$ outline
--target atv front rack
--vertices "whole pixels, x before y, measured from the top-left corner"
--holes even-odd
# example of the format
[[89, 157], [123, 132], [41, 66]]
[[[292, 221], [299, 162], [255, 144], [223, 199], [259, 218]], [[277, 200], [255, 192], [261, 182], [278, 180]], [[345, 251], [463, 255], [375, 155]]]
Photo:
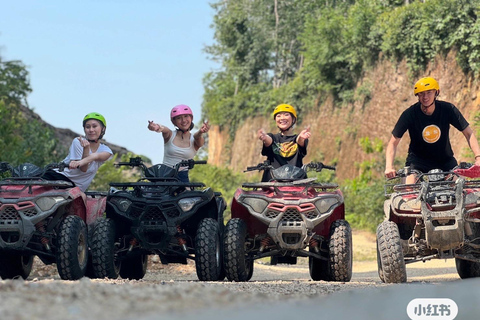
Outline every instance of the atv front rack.
[[293, 186], [298, 187], [302, 186], [323, 189], [334, 189], [338, 188], [338, 184], [320, 183], [311, 183], [317, 179], [315, 178], [309, 178], [305, 179], [286, 182], [280, 182], [276, 181], [272, 182], [268, 182], [246, 183], [242, 184], [242, 188], [257, 188], [278, 187], [291, 187]]
[[116, 187], [120, 188], [124, 190], [130, 187], [130, 188], [141, 187], [181, 187], [198, 188], [205, 187], [205, 183], [194, 183], [176, 182], [178, 181], [172, 182], [174, 181], [170, 182], [160, 181], [162, 182], [140, 182], [118, 183], [110, 183], [109, 185], [112, 187]]
[[8, 190], [8, 192], [22, 192], [28, 188], [30, 193], [32, 192], [31, 188], [34, 186], [45, 186], [61, 188], [67, 188], [76, 187], [73, 183], [61, 180], [56, 181], [44, 180], [25, 180], [25, 178], [21, 178], [17, 179], [13, 178], [9, 178], [6, 180], [0, 181], [0, 192], [4, 192], [7, 190], [2, 190], [2, 187], [7, 186], [24, 186], [24, 188], [13, 190]]

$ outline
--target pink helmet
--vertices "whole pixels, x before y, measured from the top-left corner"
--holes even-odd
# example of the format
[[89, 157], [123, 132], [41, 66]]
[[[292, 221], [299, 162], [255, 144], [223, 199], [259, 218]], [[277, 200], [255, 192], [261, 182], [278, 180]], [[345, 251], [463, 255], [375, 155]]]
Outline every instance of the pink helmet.
[[186, 115], [184, 114], [190, 115], [192, 116], [192, 120], [193, 118], [193, 113], [191, 109], [186, 105], [178, 105], [172, 108], [170, 116], [172, 121], [173, 121], [173, 118], [180, 115]]
[[194, 126], [193, 121], [193, 113], [191, 109], [186, 105], [178, 105], [173, 108], [172, 109], [170, 115], [172, 123], [175, 125], [174, 121], [173, 120], [174, 117], [182, 115], [191, 115], [192, 119], [192, 122], [190, 126], [189, 130], [192, 130]]

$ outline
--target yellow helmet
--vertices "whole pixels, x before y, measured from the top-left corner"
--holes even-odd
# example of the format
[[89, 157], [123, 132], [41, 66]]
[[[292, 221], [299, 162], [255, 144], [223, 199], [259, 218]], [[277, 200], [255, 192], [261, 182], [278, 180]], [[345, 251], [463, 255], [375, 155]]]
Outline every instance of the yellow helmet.
[[274, 109], [273, 116], [274, 120], [276, 115], [277, 114], [281, 112], [287, 112], [291, 113], [294, 118], [297, 119], [297, 114], [295, 109], [293, 106], [286, 104], [280, 104]]
[[434, 78], [430, 77], [425, 77], [420, 79], [416, 82], [416, 83], [414, 87], [414, 94], [416, 97], [418, 93], [434, 89], [438, 91], [440, 90], [438, 83]]

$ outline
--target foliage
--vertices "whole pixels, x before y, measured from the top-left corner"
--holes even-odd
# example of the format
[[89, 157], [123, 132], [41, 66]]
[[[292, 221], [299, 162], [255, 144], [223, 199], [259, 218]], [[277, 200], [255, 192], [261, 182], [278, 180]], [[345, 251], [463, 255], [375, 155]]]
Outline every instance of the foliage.
[[89, 190], [105, 191], [109, 191], [109, 183], [113, 182], [117, 183], [130, 182], [136, 181], [142, 176], [137, 168], [133, 169], [128, 166], [122, 166], [116, 167], [114, 163], [119, 162], [128, 162], [131, 157], [136, 157], [132, 153], [128, 153], [121, 156], [120, 160], [117, 161], [118, 155], [117, 153], [109, 160], [104, 163], [98, 170], [90, 186], [89, 185]]
[[2, 58], [0, 56], [0, 100], [5, 100], [6, 104], [15, 103], [22, 103], [26, 104], [26, 97], [32, 90], [29, 83], [28, 72], [22, 62], [18, 61], [2, 61]]
[[58, 158], [59, 154], [56, 149], [57, 145], [57, 141], [52, 130], [36, 120], [27, 120], [19, 109], [18, 105], [12, 102], [10, 104], [0, 99], [0, 139], [1, 161], [5, 161], [14, 164], [18, 164], [27, 162], [42, 166], [52, 162], [58, 162], [62, 159]]
[[365, 153], [371, 155], [371, 159], [355, 164], [358, 169], [358, 174], [355, 178], [346, 180], [342, 182], [342, 189], [345, 196], [346, 218], [355, 228], [366, 229], [375, 232], [377, 226], [383, 219], [384, 186], [383, 171], [384, 166], [383, 145], [381, 141], [377, 138], [372, 140], [368, 137], [359, 138], [359, 143]]
[[383, 190], [384, 182], [379, 179], [370, 181], [363, 180], [359, 178], [356, 178], [344, 181], [342, 188], [345, 197], [346, 219], [354, 228], [365, 229], [375, 232], [376, 228], [381, 221], [383, 221], [383, 203], [385, 199], [383, 195]]
[[242, 175], [234, 172], [227, 168], [221, 168], [207, 164], [205, 165], [196, 165], [189, 173], [189, 177], [192, 182], [202, 182], [208, 187], [212, 188], [215, 192], [221, 192], [224, 199], [227, 205], [227, 209], [224, 214], [224, 218], [228, 219], [230, 216], [230, 207], [233, 196], [236, 190], [244, 181], [245, 177]]
[[460, 65], [466, 72], [473, 71], [477, 76], [480, 71], [480, 41], [478, 37], [480, 29], [480, 22], [477, 18], [480, 10], [480, 0], [431, 0], [425, 3], [415, 2], [408, 6], [398, 7], [380, 16], [374, 28], [376, 33], [381, 36], [380, 50], [386, 55], [396, 60], [405, 58], [412, 71], [416, 72], [421, 70], [439, 54], [444, 54], [453, 49], [458, 52], [457, 58]]
[[477, 18], [480, 10], [480, 0], [446, 0], [412, 1], [387, 0], [326, 1], [296, 0], [274, 1], [260, 0], [254, 1], [240, 0], [236, 1], [219, 1], [212, 5], [217, 12], [214, 18], [215, 37], [216, 43], [205, 50], [211, 58], [220, 62], [222, 67], [217, 71], [208, 73], [204, 78], [205, 91], [203, 109], [204, 117], [221, 126], [229, 126], [232, 136], [236, 126], [246, 118], [259, 114], [268, 114], [277, 103], [289, 103], [305, 111], [312, 110], [326, 95], [332, 95], [339, 104], [353, 102], [357, 97], [368, 103], [369, 96], [368, 87], [355, 89], [365, 70], [373, 66], [381, 56], [397, 61], [406, 60], [411, 72], [411, 76], [415, 76], [439, 54], [443, 55], [452, 50], [456, 51], [459, 65], [468, 73], [478, 76], [480, 71], [480, 22]]

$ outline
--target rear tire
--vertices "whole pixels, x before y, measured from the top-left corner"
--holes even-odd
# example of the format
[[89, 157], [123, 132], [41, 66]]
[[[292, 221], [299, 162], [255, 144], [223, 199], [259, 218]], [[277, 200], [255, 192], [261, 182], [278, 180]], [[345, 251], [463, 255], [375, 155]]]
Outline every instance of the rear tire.
[[480, 277], [480, 263], [461, 259], [455, 258], [455, 262], [457, 271], [460, 277], [463, 279], [471, 278]]
[[229, 220], [225, 228], [224, 239], [224, 265], [226, 276], [230, 281], [244, 282], [250, 280], [253, 274], [253, 259], [247, 259], [245, 249], [245, 245], [247, 234], [247, 228], [246, 224], [243, 220], [236, 218]]
[[141, 255], [134, 256], [130, 258], [123, 260], [120, 269], [120, 276], [124, 279], [134, 280], [138, 280], [142, 279], [145, 275], [147, 270], [148, 260], [148, 255], [144, 254], [139, 254]]
[[32, 269], [34, 255], [20, 255], [12, 254], [8, 252], [0, 252], [0, 278], [5, 279], [11, 279], [19, 277], [22, 277], [23, 279], [27, 279]]
[[[388, 221], [383, 221], [377, 228], [377, 249], [379, 253], [380, 262], [378, 263], [379, 267], [378, 272], [382, 281], [386, 283], [402, 283], [407, 281], [407, 276], [399, 231], [398, 227], [394, 222]], [[381, 276], [383, 273], [383, 280]]]
[[114, 221], [108, 218], [99, 218], [95, 224], [91, 241], [92, 265], [94, 276], [98, 278], [106, 278], [115, 279], [119, 277], [121, 263], [116, 259], [115, 236], [115, 225]]
[[69, 215], [60, 223], [58, 239], [57, 267], [60, 277], [64, 280], [77, 280], [83, 277], [86, 272], [88, 260], [88, 251], [87, 230], [84, 221], [79, 216]]
[[211, 218], [205, 218], [199, 224], [195, 240], [195, 262], [197, 275], [200, 281], [217, 281], [221, 277], [223, 264], [221, 243], [218, 222]]

